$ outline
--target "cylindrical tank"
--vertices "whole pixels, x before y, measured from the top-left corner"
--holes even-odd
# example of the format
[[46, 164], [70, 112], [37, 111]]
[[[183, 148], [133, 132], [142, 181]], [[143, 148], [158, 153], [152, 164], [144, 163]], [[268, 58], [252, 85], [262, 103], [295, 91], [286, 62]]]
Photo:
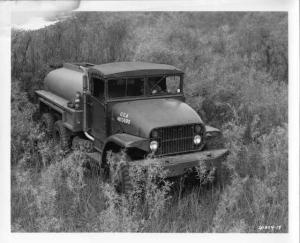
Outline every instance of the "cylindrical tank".
[[45, 90], [49, 91], [61, 97], [71, 101], [75, 96], [76, 92], [80, 92], [82, 95], [83, 87], [83, 77], [84, 73], [81, 71], [79, 67], [77, 69], [76, 67], [72, 68], [71, 66], [64, 65], [64, 67], [49, 72], [44, 81]]

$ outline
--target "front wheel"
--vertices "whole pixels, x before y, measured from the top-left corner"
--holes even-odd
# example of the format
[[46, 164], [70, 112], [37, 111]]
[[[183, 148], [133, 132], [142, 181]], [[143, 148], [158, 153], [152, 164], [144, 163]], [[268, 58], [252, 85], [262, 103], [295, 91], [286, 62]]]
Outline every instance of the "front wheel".
[[130, 177], [129, 172], [129, 167], [128, 163], [130, 159], [128, 155], [124, 152], [120, 152], [116, 153], [112, 152], [107, 161], [108, 176], [109, 181], [111, 182], [118, 193], [122, 193], [126, 194], [130, 192], [132, 190], [132, 186]]

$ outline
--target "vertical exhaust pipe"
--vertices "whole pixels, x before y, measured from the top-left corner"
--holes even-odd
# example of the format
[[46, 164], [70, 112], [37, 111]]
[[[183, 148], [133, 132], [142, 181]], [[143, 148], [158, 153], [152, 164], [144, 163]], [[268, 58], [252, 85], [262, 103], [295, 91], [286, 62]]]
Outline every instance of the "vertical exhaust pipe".
[[93, 137], [87, 132], [88, 128], [87, 123], [87, 99], [88, 81], [88, 75], [86, 69], [84, 67], [80, 66], [80, 67], [84, 74], [83, 77], [83, 130], [86, 137], [92, 141], [94, 141], [94, 137]]

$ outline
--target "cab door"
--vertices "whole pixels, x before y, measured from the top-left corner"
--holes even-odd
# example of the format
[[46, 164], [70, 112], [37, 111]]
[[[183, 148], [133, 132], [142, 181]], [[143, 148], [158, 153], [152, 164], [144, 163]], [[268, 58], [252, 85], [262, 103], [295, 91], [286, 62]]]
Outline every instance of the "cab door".
[[97, 77], [91, 77], [90, 82], [90, 89], [91, 93], [88, 96], [88, 106], [89, 110], [88, 119], [88, 125], [91, 131], [92, 136], [95, 138], [95, 146], [100, 148], [104, 141], [106, 137], [106, 116], [105, 93], [105, 82], [104, 80]]

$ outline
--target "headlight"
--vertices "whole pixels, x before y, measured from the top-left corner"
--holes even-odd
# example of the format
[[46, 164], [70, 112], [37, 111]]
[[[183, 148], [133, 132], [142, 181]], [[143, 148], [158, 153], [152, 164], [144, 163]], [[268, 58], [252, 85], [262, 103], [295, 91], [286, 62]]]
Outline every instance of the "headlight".
[[201, 136], [200, 135], [196, 135], [194, 138], [194, 143], [195, 145], [199, 145], [201, 142]]
[[150, 144], [150, 150], [154, 152], [158, 149], [158, 142], [156, 141], [151, 141]]

